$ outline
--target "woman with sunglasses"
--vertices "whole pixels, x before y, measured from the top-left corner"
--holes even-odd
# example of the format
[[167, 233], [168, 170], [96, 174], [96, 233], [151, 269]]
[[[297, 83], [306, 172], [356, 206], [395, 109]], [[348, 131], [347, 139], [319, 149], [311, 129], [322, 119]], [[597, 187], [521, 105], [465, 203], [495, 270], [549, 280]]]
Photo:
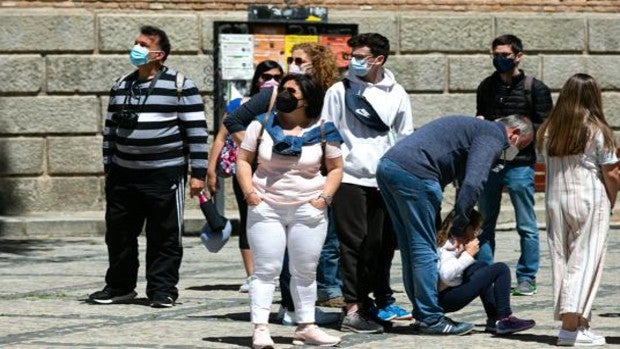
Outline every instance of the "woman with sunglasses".
[[[236, 159], [236, 146], [228, 133], [226, 128], [220, 125], [218, 132], [214, 139], [210, 152], [207, 171], [207, 187], [212, 196], [219, 188], [218, 183], [218, 163], [221, 168], [219, 170], [226, 175], [233, 176], [233, 188], [240, 215], [239, 247], [243, 261], [247, 277], [245, 281], [240, 287], [239, 292], [248, 292], [249, 286], [249, 279], [253, 272], [252, 255], [247, 238], [246, 228], [247, 206], [243, 198], [243, 194], [235, 177], [235, 168], [234, 163]], [[254, 96], [262, 90], [267, 90], [271, 91], [273, 87], [277, 87], [283, 75], [283, 69], [278, 63], [272, 60], [267, 60], [259, 63], [256, 67], [250, 89], [250, 96]], [[227, 106], [225, 116], [243, 104], [248, 98], [244, 97], [233, 100]], [[221, 154], [222, 150], [226, 144], [226, 154]]]
[[464, 228], [463, 244], [457, 248], [457, 243], [450, 237], [449, 233], [452, 229], [452, 223], [455, 213], [453, 209], [444, 220], [437, 234], [439, 261], [438, 269], [440, 278], [438, 287], [439, 295], [439, 304], [446, 313], [460, 310], [476, 298], [480, 297], [487, 316], [485, 331], [498, 335], [506, 335], [526, 330], [535, 326], [535, 320], [520, 319], [512, 315], [512, 311], [510, 306], [511, 280], [509, 267], [505, 263], [499, 262], [488, 265], [476, 262], [474, 258], [479, 250], [478, 236], [481, 232], [483, 217], [477, 210], [470, 211], [470, 223]]
[[[238, 154], [236, 175], [248, 206], [248, 238], [254, 259], [254, 272], [250, 285], [251, 321], [255, 326], [253, 334], [253, 348], [273, 348], [274, 343], [269, 333], [268, 322], [275, 286], [275, 280], [281, 273], [285, 251], [288, 251], [291, 279], [290, 283], [297, 327], [294, 332], [293, 345], [336, 346], [341, 338], [327, 334], [315, 325], [315, 304], [317, 297], [316, 271], [320, 254], [327, 232], [327, 208], [342, 179], [343, 162], [340, 149], [341, 137], [332, 122], [318, 123], [325, 93], [309, 75], [293, 74], [285, 77], [279, 86], [274, 111], [264, 114], [249, 125]], [[321, 174], [320, 168], [323, 163], [327, 171], [326, 178]], [[256, 162], [256, 171], [251, 170]]]

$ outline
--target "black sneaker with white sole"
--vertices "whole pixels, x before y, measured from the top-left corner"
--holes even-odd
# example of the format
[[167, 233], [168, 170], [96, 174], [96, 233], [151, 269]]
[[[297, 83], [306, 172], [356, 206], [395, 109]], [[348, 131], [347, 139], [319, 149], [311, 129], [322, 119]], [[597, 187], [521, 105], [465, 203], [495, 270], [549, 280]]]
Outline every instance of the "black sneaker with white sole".
[[153, 308], [168, 308], [173, 306], [175, 302], [174, 301], [172, 297], [168, 296], [155, 296], [151, 301], [150, 306]]
[[106, 286], [103, 290], [95, 292], [89, 295], [89, 300], [94, 303], [101, 304], [111, 304], [126, 303], [134, 299], [138, 294], [134, 291], [123, 291], [117, 290], [107, 287]]

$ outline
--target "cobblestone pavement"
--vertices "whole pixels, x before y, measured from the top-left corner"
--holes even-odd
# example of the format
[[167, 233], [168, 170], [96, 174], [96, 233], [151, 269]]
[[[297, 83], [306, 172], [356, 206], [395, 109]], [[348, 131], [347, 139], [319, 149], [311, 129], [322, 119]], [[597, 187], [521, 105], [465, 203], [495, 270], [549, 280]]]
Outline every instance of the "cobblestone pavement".
[[[107, 259], [103, 237], [83, 238], [0, 240], [0, 348], [240, 348], [250, 346], [251, 327], [248, 313], [249, 303], [247, 294], [238, 293], [238, 286], [245, 279], [235, 237], [218, 254], [211, 254], [202, 246], [197, 236], [184, 237], [185, 253], [181, 271], [179, 303], [174, 308], [154, 309], [149, 307], [144, 294], [145, 284], [142, 267], [137, 290], [139, 297], [134, 303], [121, 305], [92, 305], [85, 302], [88, 294], [102, 288]], [[512, 297], [513, 311], [520, 317], [536, 319], [538, 326], [526, 332], [508, 337], [495, 337], [482, 332], [485, 316], [479, 300], [452, 316], [455, 320], [475, 322], [479, 331], [463, 337], [436, 337], [411, 334], [406, 323], [395, 324], [389, 334], [365, 335], [339, 332], [336, 326], [328, 328], [329, 333], [343, 337], [342, 348], [547, 348], [554, 345], [559, 323], [552, 321], [550, 265], [545, 232], [541, 231], [542, 250], [541, 268], [538, 278], [539, 292], [533, 297]], [[603, 280], [596, 300], [591, 322], [596, 332], [606, 336], [609, 348], [620, 344], [620, 230], [612, 230]], [[498, 231], [498, 260], [506, 261], [514, 271], [519, 245], [516, 231]], [[401, 282], [401, 265], [397, 253], [392, 272], [393, 287], [399, 304], [410, 307]], [[293, 328], [272, 324], [271, 331], [278, 348], [291, 348]], [[141, 240], [141, 261], [144, 261], [144, 241]], [[274, 304], [271, 311], [276, 313], [278, 305]], [[322, 308], [327, 311], [339, 312], [332, 308]]]

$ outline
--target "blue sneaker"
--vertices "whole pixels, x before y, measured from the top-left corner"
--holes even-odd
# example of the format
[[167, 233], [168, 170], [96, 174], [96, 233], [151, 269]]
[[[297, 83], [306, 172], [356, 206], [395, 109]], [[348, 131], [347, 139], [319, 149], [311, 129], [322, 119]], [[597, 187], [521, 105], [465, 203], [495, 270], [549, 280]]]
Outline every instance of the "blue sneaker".
[[445, 316], [435, 323], [430, 325], [419, 321], [412, 325], [413, 330], [419, 334], [436, 335], [464, 335], [472, 331], [474, 327], [474, 324], [463, 322], [456, 322], [449, 318]]
[[381, 321], [404, 320], [412, 320], [412, 313], [407, 311], [403, 308], [395, 304], [391, 304], [382, 308], [372, 307], [370, 310], [373, 316]]

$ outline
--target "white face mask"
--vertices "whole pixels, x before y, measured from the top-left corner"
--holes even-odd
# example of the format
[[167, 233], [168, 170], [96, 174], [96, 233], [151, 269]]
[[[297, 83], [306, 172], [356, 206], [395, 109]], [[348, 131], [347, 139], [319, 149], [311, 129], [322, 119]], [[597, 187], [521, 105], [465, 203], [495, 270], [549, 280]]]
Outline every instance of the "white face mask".
[[518, 144], [519, 140], [519, 136], [517, 136], [517, 139], [514, 145], [512, 143], [508, 148], [504, 150], [501, 156], [501, 160], [512, 161], [516, 157], [520, 150], [519, 149], [516, 145]]

